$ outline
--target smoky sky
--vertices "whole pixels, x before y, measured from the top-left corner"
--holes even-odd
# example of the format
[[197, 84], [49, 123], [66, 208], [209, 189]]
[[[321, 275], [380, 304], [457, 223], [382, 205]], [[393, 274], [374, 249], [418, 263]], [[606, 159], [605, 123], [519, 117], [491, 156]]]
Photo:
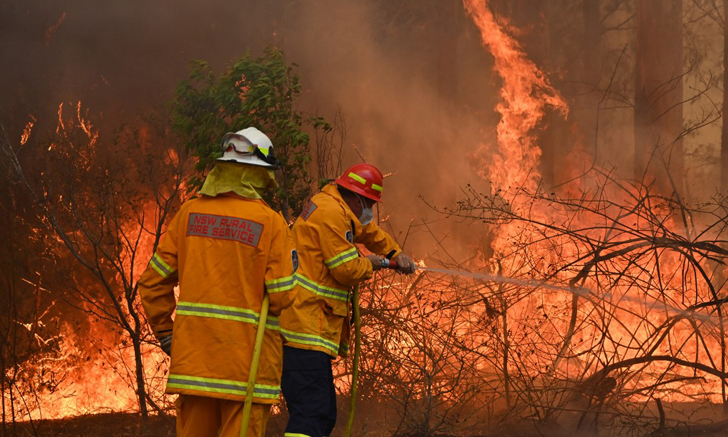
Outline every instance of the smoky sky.
[[[477, 33], [458, 1], [432, 0], [418, 1], [348, 0], [240, 2], [210, 1], [126, 1], [112, 2], [31, 0], [5, 2], [0, 8], [0, 55], [4, 61], [0, 74], [1, 117], [11, 137], [18, 137], [30, 115], [37, 119], [36, 133], [55, 127], [59, 102], [82, 103], [103, 131], [128, 122], [148, 108], [161, 106], [170, 99], [176, 83], [187, 78], [191, 59], [207, 60], [217, 72], [248, 51], [259, 56], [267, 45], [281, 46], [289, 62], [295, 62], [304, 87], [298, 108], [308, 114], [330, 118], [340, 109], [346, 124], [344, 167], [359, 160], [354, 146], [364, 158], [392, 175], [385, 182], [385, 202], [381, 209], [382, 217], [391, 217], [385, 228], [401, 238], [410, 229], [409, 244], [419, 257], [437, 250], [430, 235], [454, 237], [453, 228], [463, 228], [448, 244], [466, 247], [476, 243], [485, 229], [466, 223], [457, 224], [432, 211], [420, 197], [439, 206], [452, 205], [461, 195], [461, 188], [471, 183], [486, 191], [490, 189], [478, 173], [480, 162], [472, 157], [483, 142], [493, 143], [498, 116], [494, 109], [499, 99], [499, 79], [492, 69], [492, 58], [480, 44]], [[434, 224], [428, 229], [421, 225], [423, 219]]]

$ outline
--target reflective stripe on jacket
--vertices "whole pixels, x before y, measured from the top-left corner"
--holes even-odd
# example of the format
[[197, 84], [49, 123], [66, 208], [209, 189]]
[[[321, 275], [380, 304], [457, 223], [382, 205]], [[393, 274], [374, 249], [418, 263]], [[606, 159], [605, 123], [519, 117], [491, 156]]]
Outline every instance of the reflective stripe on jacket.
[[[255, 403], [274, 403], [278, 402], [282, 367], [282, 343], [278, 317], [282, 309], [291, 304], [294, 284], [293, 261], [296, 257], [291, 233], [284, 219], [263, 201], [243, 198], [234, 194], [224, 194], [213, 198], [203, 197], [186, 202], [171, 222], [164, 238], [139, 281], [139, 291], [151, 327], [158, 338], [173, 334], [170, 372], [167, 383], [167, 392], [243, 401], [245, 396], [256, 331], [265, 288], [270, 296], [270, 307], [254, 395]], [[175, 303], [174, 288], [179, 283], [179, 302]], [[176, 309], [174, 323], [171, 315]]]
[[334, 357], [338, 355], [346, 356], [349, 343], [349, 309], [350, 287], [370, 278], [372, 274], [372, 265], [368, 260], [359, 256], [354, 243], [363, 244], [376, 255], [393, 257], [402, 252], [397, 243], [374, 223], [363, 226], [345, 203], [334, 184], [329, 184], [313, 198], [293, 225], [293, 236], [299, 256], [299, 265], [296, 273], [295, 296], [293, 304], [282, 312], [280, 319], [281, 332], [287, 346], [322, 351]]

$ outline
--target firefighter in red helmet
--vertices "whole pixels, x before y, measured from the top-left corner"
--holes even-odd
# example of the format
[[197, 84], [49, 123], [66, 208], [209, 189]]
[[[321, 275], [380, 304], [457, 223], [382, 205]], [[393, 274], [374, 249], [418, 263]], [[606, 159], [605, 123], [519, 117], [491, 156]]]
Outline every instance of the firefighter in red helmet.
[[[373, 205], [381, 200], [383, 188], [383, 175], [377, 168], [369, 164], [357, 164], [350, 167], [337, 179], [312, 198], [294, 224], [293, 235], [299, 257], [296, 275], [295, 296], [293, 304], [281, 313], [280, 326], [284, 341], [282, 391], [289, 409], [289, 421], [284, 435], [290, 437], [320, 437], [330, 435], [336, 422], [336, 402], [331, 360], [339, 356], [346, 357], [349, 341], [349, 310], [350, 288], [371, 277], [374, 271], [382, 268], [383, 258], [396, 260], [399, 272], [409, 274], [414, 272], [415, 266], [411, 258], [404, 253], [394, 239], [373, 222]], [[375, 255], [360, 258], [355, 243], [362, 244]]]

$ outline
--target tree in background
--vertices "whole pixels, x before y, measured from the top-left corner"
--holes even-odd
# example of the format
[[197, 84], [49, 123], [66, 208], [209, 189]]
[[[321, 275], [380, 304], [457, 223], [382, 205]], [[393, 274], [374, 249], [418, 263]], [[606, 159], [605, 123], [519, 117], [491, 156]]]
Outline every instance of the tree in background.
[[655, 181], [664, 193], [683, 192], [682, 174], [683, 168], [682, 134], [683, 130], [683, 41], [682, 2], [677, 0], [664, 1], [640, 0], [637, 2], [636, 27], [635, 108], [635, 178], [639, 180], [650, 174], [660, 176]]
[[[175, 149], [164, 120], [143, 120], [138, 123], [141, 127], [123, 126], [113, 138], [101, 137], [79, 102], [72, 117], [65, 116], [61, 104], [58, 128], [45, 140], [43, 132], [32, 136], [28, 142], [16, 147], [5, 134], [0, 139], [0, 148], [6, 163], [6, 173], [14, 198], [25, 198], [30, 205], [25, 210], [11, 204], [11, 213], [29, 217], [35, 227], [34, 231], [43, 241], [55, 262], [46, 274], [60, 291], [54, 296], [85, 312], [90, 320], [86, 338], [104, 358], [121, 355], [124, 369], [114, 369], [122, 380], [136, 392], [141, 416], [146, 419], [149, 406], [160, 412], [164, 406], [151, 396], [145, 360], [155, 348], [149, 345], [151, 337], [137, 294], [137, 280], [160, 240], [167, 219], [180, 203], [187, 173], [183, 151]], [[119, 334], [121, 345], [105, 345], [103, 339], [94, 339], [97, 331]], [[124, 361], [130, 347], [133, 366]], [[3, 390], [17, 391], [17, 387], [3, 385]], [[15, 314], [10, 314], [13, 322], [20, 322]], [[17, 367], [19, 362], [12, 356], [11, 363]], [[4, 331], [11, 331], [2, 324]]]
[[[282, 211], [287, 220], [295, 217], [311, 194], [312, 180], [309, 135], [303, 131], [308, 126], [317, 131], [330, 132], [333, 128], [321, 117], [308, 117], [294, 107], [301, 90], [299, 77], [294, 70], [295, 64], [288, 65], [281, 50], [275, 48], [268, 48], [263, 56], [254, 59], [249, 53], [238, 59], [218, 78], [206, 61], [193, 60], [190, 78], [177, 86], [172, 104], [174, 127], [182, 138], [186, 139], [187, 150], [198, 159], [196, 170], [200, 175], [210, 169], [221, 154], [218, 144], [225, 133], [232, 132], [251, 126], [259, 128], [270, 138], [274, 146], [276, 157], [282, 162], [278, 190], [266, 198], [273, 208]], [[204, 179], [193, 176], [193, 187], [199, 187]]]

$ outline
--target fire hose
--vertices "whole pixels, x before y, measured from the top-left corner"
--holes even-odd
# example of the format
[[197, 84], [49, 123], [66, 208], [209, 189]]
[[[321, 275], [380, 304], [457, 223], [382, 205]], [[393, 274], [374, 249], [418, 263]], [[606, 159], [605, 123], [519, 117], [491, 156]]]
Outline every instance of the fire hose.
[[[354, 354], [352, 368], [352, 380], [350, 392], [350, 408], [344, 435], [346, 437], [350, 437], [354, 419], [357, 391], [357, 384], [359, 369], [359, 364], [361, 344], [361, 332], [359, 300], [359, 291], [358, 286], [354, 286], [352, 294], [352, 306], [355, 340]], [[393, 260], [385, 259], [382, 260], [382, 268], [396, 269], [399, 265]]]
[[251, 363], [245, 400], [244, 405], [242, 423], [240, 433], [240, 437], [247, 437], [248, 428], [249, 424], [254, 394], [255, 384], [262, 348], [264, 335], [269, 307], [269, 296], [267, 292], [264, 292], [264, 295], [257, 328], [253, 354]]
[[[249, 375], [240, 433], [240, 437], [247, 437], [247, 433], [249, 424], [252, 407], [256, 377], [262, 349], [263, 341], [269, 306], [269, 295], [264, 293], [260, 316], [258, 323], [253, 353]], [[351, 394], [351, 407], [346, 427], [345, 436], [350, 436], [351, 429], [353, 422], [356, 399], [358, 372], [358, 365], [360, 353], [360, 315], [358, 303], [358, 288], [355, 285], [352, 296], [352, 301], [355, 329], [355, 345]], [[383, 259], [383, 268], [397, 269], [397, 263], [387, 259]]]

